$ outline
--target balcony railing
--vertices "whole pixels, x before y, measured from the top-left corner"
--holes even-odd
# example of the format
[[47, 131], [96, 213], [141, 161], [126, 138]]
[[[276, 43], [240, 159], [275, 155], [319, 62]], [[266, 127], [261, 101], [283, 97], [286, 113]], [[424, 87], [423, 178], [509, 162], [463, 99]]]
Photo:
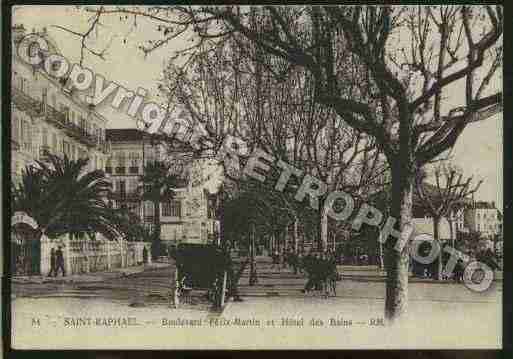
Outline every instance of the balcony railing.
[[116, 167], [116, 174], [125, 174], [126, 172], [126, 167], [122, 166], [118, 166], [120, 167]]
[[112, 199], [125, 200], [132, 200], [132, 201], [136, 200], [140, 200], [140, 196], [138, 192], [134, 191], [130, 192], [124, 191], [113, 191], [110, 196]]
[[[90, 147], [97, 146], [97, 138], [83, 128], [70, 121], [68, 117], [65, 114], [48, 104], [45, 105], [46, 111], [43, 110], [43, 104], [41, 100], [33, 98], [27, 94], [12, 86], [12, 101], [24, 111], [28, 111], [31, 115], [43, 117], [48, 122], [56, 127], [65, 131], [70, 136]], [[108, 151], [108, 145], [103, 142], [105, 145], [99, 146], [101, 150], [105, 152]]]
[[129, 166], [129, 173], [132, 174], [138, 174], [139, 172], [139, 167], [135, 166], [131, 166], [130, 168]]

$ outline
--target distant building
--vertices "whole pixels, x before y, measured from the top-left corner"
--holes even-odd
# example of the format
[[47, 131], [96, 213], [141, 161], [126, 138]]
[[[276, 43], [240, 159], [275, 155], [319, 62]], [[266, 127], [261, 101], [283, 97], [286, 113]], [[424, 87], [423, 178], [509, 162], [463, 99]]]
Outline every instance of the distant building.
[[177, 173], [183, 173], [183, 181], [175, 191], [174, 198], [165, 199], [160, 203], [161, 240], [170, 244], [175, 244], [180, 242], [195, 243], [206, 243], [216, 240], [219, 233], [219, 223], [215, 211], [218, 189], [222, 179], [218, 166], [205, 160], [196, 159], [185, 164], [180, 159], [181, 152], [180, 148], [176, 148], [176, 157], [167, 153], [163, 146], [151, 143], [151, 137], [146, 133], [136, 129], [107, 129], [107, 138], [111, 145], [110, 156], [107, 160], [106, 171], [110, 176], [113, 186], [112, 204], [116, 209], [124, 206], [139, 217], [145, 227], [152, 228], [154, 221], [154, 205], [149, 201], [144, 201], [140, 199], [141, 188], [143, 184], [141, 180], [145, 165], [153, 161], [166, 161], [174, 164]]
[[[458, 232], [464, 231], [464, 219], [465, 207], [468, 200], [463, 200], [459, 203], [455, 203], [454, 206], [447, 216], [442, 217], [439, 222], [439, 240], [451, 240], [456, 238]], [[413, 216], [412, 220], [416, 231], [419, 234], [428, 234], [432, 236], [434, 235], [434, 225], [433, 218], [427, 208], [427, 204], [423, 202], [416, 192], [413, 198]], [[423, 183], [424, 188], [424, 192], [428, 196], [436, 201], [436, 197], [439, 196], [437, 188], [429, 183]]]
[[496, 207], [494, 202], [475, 201], [465, 208], [465, 226], [471, 231], [480, 233], [482, 237], [492, 239], [497, 235], [502, 234], [502, 214]]

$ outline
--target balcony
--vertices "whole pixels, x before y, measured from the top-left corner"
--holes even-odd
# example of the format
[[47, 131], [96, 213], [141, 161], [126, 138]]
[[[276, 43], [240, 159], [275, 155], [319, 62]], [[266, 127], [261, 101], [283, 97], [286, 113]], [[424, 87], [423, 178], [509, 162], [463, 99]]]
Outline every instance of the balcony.
[[112, 191], [110, 197], [113, 199], [119, 200], [138, 201], [140, 200], [140, 196], [138, 192], [134, 191], [133, 192], [119, 191]]
[[120, 166], [115, 168], [115, 173], [118, 174], [125, 174], [126, 172], [126, 167], [122, 166]]
[[42, 117], [46, 121], [56, 127], [65, 131], [69, 136], [74, 138], [78, 141], [90, 147], [96, 146], [97, 142], [96, 138], [92, 134], [88, 133], [85, 129], [69, 121], [66, 115], [48, 104], [45, 105], [46, 111], [43, 110], [43, 105], [41, 100], [33, 98], [27, 94], [12, 86], [11, 90], [12, 94], [12, 101], [16, 107], [22, 111], [27, 113], [33, 117]]
[[129, 167], [129, 173], [132, 174], [138, 174], [139, 172], [139, 167], [134, 166], [130, 166], [132, 167]]
[[153, 224], [154, 220], [154, 216], [145, 216], [144, 218], [144, 222], [149, 224]]
[[43, 115], [41, 101], [34, 99], [19, 89], [15, 87], [11, 87], [11, 100], [14, 105], [21, 111], [25, 112], [34, 117], [40, 117]]
[[112, 167], [108, 166], [110, 167], [105, 167], [105, 172], [109, 174], [112, 174]]

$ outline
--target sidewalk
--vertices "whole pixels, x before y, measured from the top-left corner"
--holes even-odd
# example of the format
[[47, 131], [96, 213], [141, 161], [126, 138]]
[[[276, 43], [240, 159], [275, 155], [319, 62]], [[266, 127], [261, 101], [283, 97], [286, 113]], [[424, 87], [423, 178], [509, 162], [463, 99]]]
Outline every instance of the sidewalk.
[[70, 275], [65, 277], [60, 276], [56, 277], [38, 276], [14, 276], [10, 279], [12, 283], [21, 284], [32, 284], [55, 283], [87, 283], [100, 282], [111, 279], [128, 276], [147, 271], [168, 267], [171, 264], [162, 262], [152, 262], [154, 263], [129, 267], [112, 269], [111, 271], [97, 272]]

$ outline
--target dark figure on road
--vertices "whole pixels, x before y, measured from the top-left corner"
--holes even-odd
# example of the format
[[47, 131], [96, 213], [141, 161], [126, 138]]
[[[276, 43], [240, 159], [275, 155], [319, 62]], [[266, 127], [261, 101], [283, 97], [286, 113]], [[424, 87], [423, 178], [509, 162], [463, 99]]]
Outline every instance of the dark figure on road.
[[305, 270], [307, 274], [308, 279], [303, 291], [305, 293], [313, 289], [320, 290], [320, 274], [321, 269], [320, 262], [320, 258], [318, 253], [316, 253], [312, 257], [310, 253], [306, 260], [305, 266]]
[[328, 268], [327, 287], [328, 285], [327, 291], [328, 295], [331, 291], [335, 297], [336, 295], [336, 283], [338, 279], [338, 274], [337, 263], [335, 255], [332, 253], [328, 258]]
[[278, 251], [279, 250], [275, 250], [272, 256], [272, 264], [273, 262], [271, 269], [275, 270], [275, 266], [277, 266], [279, 270], [280, 268], [280, 255]]
[[455, 281], [459, 283], [460, 282], [463, 280], [463, 276], [465, 268], [465, 266], [464, 262], [460, 259], [458, 259], [453, 272], [454, 278]]
[[62, 271], [62, 275], [63, 277], [66, 276], [63, 253], [61, 249], [61, 246], [58, 246], [58, 248], [56, 252], [55, 253], [56, 257], [56, 261], [55, 276], [57, 276], [60, 268]]
[[286, 269], [290, 264], [290, 252], [284, 250], [281, 257], [282, 261], [282, 269]]
[[50, 271], [48, 275], [48, 277], [55, 276], [56, 274], [56, 256], [55, 249], [53, 248], [51, 248], [50, 255]]
[[303, 267], [303, 263], [304, 257], [302, 253], [301, 252], [297, 255], [296, 256], [296, 268], [299, 273], [302, 274], [304, 273]]
[[291, 251], [289, 258], [289, 262], [292, 267], [294, 274], [297, 275], [299, 269], [298, 256], [296, 253], [292, 252]]
[[143, 247], [142, 255], [143, 259], [143, 264], [147, 264], [148, 262], [148, 249], [147, 251], [146, 247]]

